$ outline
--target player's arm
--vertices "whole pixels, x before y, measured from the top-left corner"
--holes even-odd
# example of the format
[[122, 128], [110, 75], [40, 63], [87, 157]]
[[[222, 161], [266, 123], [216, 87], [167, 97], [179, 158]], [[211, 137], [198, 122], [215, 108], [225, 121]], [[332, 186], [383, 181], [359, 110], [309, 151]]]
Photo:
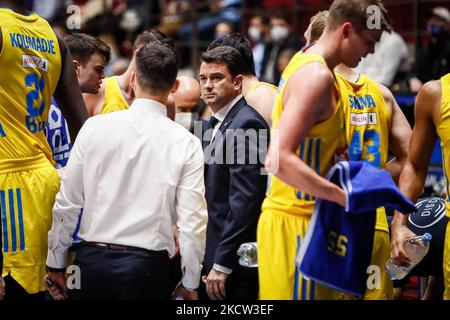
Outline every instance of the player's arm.
[[266, 85], [259, 85], [253, 92], [246, 96], [247, 103], [260, 113], [260, 114], [265, 120], [269, 125], [271, 121], [271, 115], [272, 109], [274, 105], [276, 90]]
[[333, 96], [333, 76], [327, 67], [318, 63], [309, 63], [291, 76], [286, 85], [283, 97], [284, 109], [272, 138], [268, 155], [266, 159], [266, 167], [268, 171], [297, 189], [319, 198], [335, 202], [345, 207], [345, 192], [336, 185], [326, 180], [309, 167], [297, 156], [296, 151], [302, 138], [306, 136], [314, 125], [329, 118], [335, 111], [330, 107], [335, 104]]
[[83, 97], [88, 113], [89, 117], [99, 114], [100, 114], [102, 108], [104, 103], [105, 91], [105, 81], [103, 80], [101, 84], [101, 86], [97, 94], [95, 94], [83, 93]]
[[387, 164], [387, 169], [391, 174], [397, 184], [402, 169], [407, 157], [412, 130], [405, 116], [396, 101], [392, 93], [387, 87], [380, 85], [380, 89], [391, 115], [389, 126], [389, 151], [396, 157]]
[[[441, 90], [439, 81], [430, 81], [420, 90], [416, 100], [415, 111], [415, 125], [412, 134], [407, 158], [399, 179], [399, 188], [409, 199], [415, 203], [422, 192], [425, 180], [428, 170], [428, 165], [437, 137], [435, 125], [435, 121], [439, 115]], [[391, 255], [394, 262], [399, 265], [406, 265], [410, 263], [410, 259], [407, 257], [403, 247], [405, 241], [414, 234], [406, 227], [407, 223], [408, 215], [399, 212], [395, 212], [392, 227]]]
[[79, 130], [87, 118], [87, 112], [81, 93], [76, 75], [73, 66], [73, 59], [64, 41], [58, 36], [58, 41], [60, 46], [62, 63], [61, 73], [54, 96], [66, 119], [70, 133], [71, 138], [75, 140]]

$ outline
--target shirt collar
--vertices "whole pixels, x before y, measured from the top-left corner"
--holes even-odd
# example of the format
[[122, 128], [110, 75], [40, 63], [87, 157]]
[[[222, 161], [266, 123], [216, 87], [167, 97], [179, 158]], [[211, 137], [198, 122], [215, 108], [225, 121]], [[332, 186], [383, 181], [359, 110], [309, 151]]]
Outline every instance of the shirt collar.
[[221, 108], [218, 112], [214, 113], [213, 112], [213, 116], [219, 120], [219, 122], [222, 122], [225, 118], [229, 112], [237, 102], [238, 101], [243, 97], [242, 94], [240, 94], [226, 105], [225, 107]]
[[133, 102], [130, 107], [130, 110], [137, 111], [137, 110], [143, 112], [157, 113], [163, 115], [163, 116], [167, 116], [167, 110], [166, 106], [159, 102], [155, 100], [144, 98], [138, 98], [133, 101]]

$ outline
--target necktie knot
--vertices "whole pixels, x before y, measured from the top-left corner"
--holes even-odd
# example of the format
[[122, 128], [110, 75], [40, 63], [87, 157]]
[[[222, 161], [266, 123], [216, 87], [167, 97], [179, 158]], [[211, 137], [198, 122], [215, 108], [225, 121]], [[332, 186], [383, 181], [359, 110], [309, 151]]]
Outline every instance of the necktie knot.
[[211, 116], [208, 122], [209, 122], [210, 127], [212, 128], [216, 127], [215, 126], [219, 121], [218, 119], [213, 116]]

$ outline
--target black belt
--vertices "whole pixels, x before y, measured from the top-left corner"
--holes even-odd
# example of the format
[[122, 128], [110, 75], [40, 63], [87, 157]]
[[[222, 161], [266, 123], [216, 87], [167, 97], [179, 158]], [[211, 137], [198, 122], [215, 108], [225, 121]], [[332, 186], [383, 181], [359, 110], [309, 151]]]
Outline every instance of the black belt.
[[120, 245], [116, 244], [112, 244], [97, 242], [90, 242], [82, 240], [82, 245], [87, 246], [89, 246], [97, 248], [114, 250], [127, 251], [131, 251], [152, 252], [157, 252], [159, 251], [154, 251], [142, 248], [130, 246]]

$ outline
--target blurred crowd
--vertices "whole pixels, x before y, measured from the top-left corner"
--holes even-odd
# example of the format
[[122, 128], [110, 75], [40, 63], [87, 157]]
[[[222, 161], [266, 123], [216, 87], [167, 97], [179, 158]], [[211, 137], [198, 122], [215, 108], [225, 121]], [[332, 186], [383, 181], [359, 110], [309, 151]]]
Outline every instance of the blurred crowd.
[[[291, 58], [305, 43], [303, 32], [293, 20], [293, 8], [286, 6], [265, 9], [266, 0], [161, 0], [157, 1], [131, 0], [44, 0], [35, 2], [34, 10], [43, 17], [50, 21], [55, 30], [63, 36], [70, 32], [67, 28], [67, 18], [75, 11], [65, 10], [74, 4], [79, 7], [81, 31], [98, 37], [110, 45], [112, 49], [112, 59], [105, 71], [106, 76], [123, 74], [129, 63], [134, 39], [142, 31], [149, 28], [156, 28], [174, 39], [181, 54], [182, 73], [194, 76], [198, 66], [193, 65], [191, 55], [203, 51], [209, 42], [233, 32], [242, 32], [252, 43], [255, 62], [256, 75], [264, 81], [277, 85], [282, 72]], [[450, 71], [450, 19], [449, 4], [444, 4], [428, 11], [426, 25], [420, 27], [419, 33], [423, 35], [418, 43], [413, 43], [398, 33], [394, 32], [384, 34], [379, 44], [380, 50], [361, 61], [356, 71], [367, 74], [397, 93], [417, 93], [423, 83], [433, 79], [437, 79]]]

